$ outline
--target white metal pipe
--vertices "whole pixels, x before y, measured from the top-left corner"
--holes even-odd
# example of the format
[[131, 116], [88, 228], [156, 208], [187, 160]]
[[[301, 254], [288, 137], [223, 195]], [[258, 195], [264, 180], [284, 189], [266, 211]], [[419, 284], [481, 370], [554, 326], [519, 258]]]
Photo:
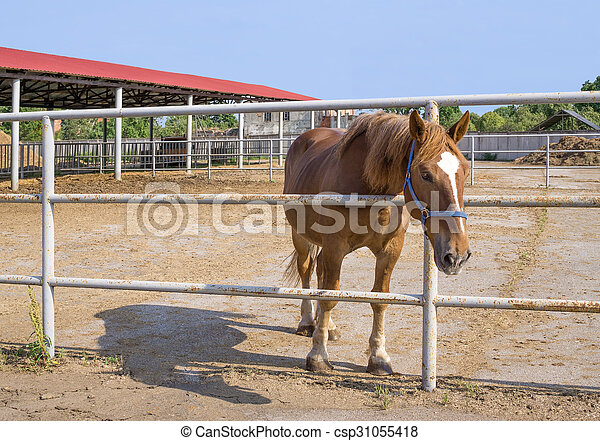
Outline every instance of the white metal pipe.
[[[14, 120], [11, 125], [11, 187], [12, 191], [17, 191], [19, 184], [19, 141], [20, 139], [19, 122]], [[14, 79], [12, 82], [12, 112], [15, 114], [20, 113], [20, 96], [21, 90], [20, 83], [20, 79]]]
[[341, 112], [342, 111], [338, 110], [336, 112], [336, 128], [341, 128]]
[[567, 103], [595, 103], [600, 102], [600, 91], [581, 91], [575, 92], [521, 93], [432, 96], [334, 100], [320, 100], [285, 102], [244, 103], [207, 105], [142, 107], [119, 109], [94, 109], [26, 112], [19, 114], [0, 114], [0, 122], [7, 121], [26, 121], [39, 120], [46, 115], [53, 119], [113, 118], [122, 117], [155, 117], [193, 114], [198, 115], [232, 114], [237, 113], [299, 111], [407, 107], [422, 107], [432, 100], [443, 106], [509, 105], [514, 104]]
[[315, 128], [315, 112], [316, 111], [312, 110], [310, 112], [310, 128], [311, 130]]
[[559, 196], [544, 195], [536, 196], [505, 195], [501, 196], [493, 195], [483, 195], [481, 196], [464, 196], [463, 200], [465, 205], [471, 207], [568, 207], [579, 208], [583, 207], [596, 208], [600, 208], [600, 197], [596, 196], [571, 195]]
[[45, 338], [47, 338], [47, 347], [50, 357], [54, 357], [54, 344], [55, 340], [54, 325], [54, 288], [50, 284], [50, 279], [54, 277], [54, 208], [51, 198], [54, 193], [54, 134], [53, 121], [45, 116], [42, 120], [43, 160], [42, 181], [42, 292], [42, 310], [43, 330]]
[[[115, 118], [115, 142], [114, 165], [114, 175], [116, 180], [121, 180], [122, 151], [122, 118], [119, 116]], [[115, 89], [115, 108], [120, 110], [122, 107], [122, 97], [123, 89], [120, 87]]]
[[[127, 280], [54, 277], [49, 279], [49, 285], [54, 286], [107, 289], [138, 290], [170, 292], [195, 292], [201, 294], [252, 296], [259, 297], [301, 298], [312, 299], [316, 298], [358, 302], [372, 302], [376, 300], [384, 303], [423, 306], [423, 296], [403, 294], [342, 291], [342, 295], [336, 295], [337, 291], [251, 286], [189, 283], [190, 282], [170, 282]], [[435, 302], [436, 307], [477, 308], [560, 312], [600, 313], [600, 301], [552, 299], [535, 299], [437, 295]], [[22, 275], [0, 275], [0, 284], [23, 285], [43, 285], [43, 277]], [[330, 295], [334, 297], [325, 297]]]
[[[191, 174], [192, 163], [191, 158], [192, 160], [192, 137], [193, 119], [193, 115], [187, 115], [186, 128], [186, 173]], [[188, 95], [187, 102], [188, 106], [193, 106], [193, 95]]]
[[[470, 133], [465, 135], [464, 138], [492, 138], [496, 137], [500, 138], [515, 137], [537, 137], [542, 138], [548, 135], [544, 132], [540, 133]], [[556, 137], [571, 136], [575, 135], [572, 133], [567, 133], [559, 131], [553, 132], [548, 136]], [[587, 136], [600, 136], [600, 132], [589, 131], [585, 131], [583, 134]]]
[[[400, 205], [404, 204], [404, 196], [358, 195], [300, 194], [54, 194], [51, 198], [52, 203], [126, 203], [133, 202], [137, 203], [148, 202], [207, 204], [219, 203], [228, 204], [244, 204], [254, 202], [264, 202], [274, 205], [282, 205], [288, 203], [306, 204], [341, 205], [349, 207], [355, 206], [360, 207], [384, 202]], [[543, 207], [600, 208], [600, 197], [596, 196], [575, 195], [567, 196], [532, 196], [510, 195], [501, 196], [493, 195], [483, 195], [479, 196], [464, 196], [464, 205], [470, 207]], [[41, 195], [31, 194], [0, 194], [0, 203], [40, 203]]]
[[362, 207], [384, 202], [396, 205], [404, 205], [404, 198], [400, 196], [356, 195], [334, 195], [324, 194], [312, 195], [290, 194], [167, 194], [54, 194], [51, 199], [53, 203], [141, 203], [145, 202], [162, 203], [205, 204], [233, 204], [266, 203], [271, 205], [298, 204], [316, 204], [352, 207]]
[[395, 304], [408, 305], [421, 305], [423, 297], [419, 295], [384, 293], [379, 293], [356, 291], [344, 291], [273, 287], [228, 285], [153, 281], [102, 279], [55, 277], [52, 281], [52, 286], [87, 288], [171, 292], [217, 295], [226, 295], [260, 297], [268, 297], [294, 299], [307, 299]]
[[[438, 289], [438, 271], [434, 259], [434, 249], [426, 234], [424, 235], [423, 289], [423, 325], [422, 348], [422, 386], [424, 390], [430, 392], [436, 388], [437, 376], [436, 372], [437, 360], [437, 317], [436, 300]], [[425, 108], [425, 118], [430, 122], [439, 123], [439, 109], [436, 101], [429, 101]]]
[[28, 285], [42, 286], [42, 281], [42, 277], [37, 276], [17, 275], [0, 275], [0, 284]]
[[0, 203], [37, 203], [41, 202], [41, 194], [0, 194]]
[[436, 306], [441, 307], [453, 307], [476, 308], [524, 310], [567, 312], [600, 313], [600, 301], [574, 300], [552, 299], [534, 299], [512, 298], [485, 297], [469, 296], [446, 296], [438, 295], [435, 301]]

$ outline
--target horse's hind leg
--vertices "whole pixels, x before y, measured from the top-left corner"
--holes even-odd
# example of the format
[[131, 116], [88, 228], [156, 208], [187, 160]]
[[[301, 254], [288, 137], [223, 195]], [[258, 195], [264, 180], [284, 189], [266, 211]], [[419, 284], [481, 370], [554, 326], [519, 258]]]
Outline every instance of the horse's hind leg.
[[[388, 375], [392, 373], [391, 360], [385, 349], [385, 339], [384, 324], [385, 312], [388, 306], [387, 304], [381, 304], [371, 303], [373, 314], [373, 321], [372, 332], [369, 339], [370, 353], [367, 369], [368, 372], [375, 375]], [[377, 292], [389, 292], [389, 287], [392, 271], [400, 255], [404, 239], [404, 234], [403, 232], [389, 240], [382, 249], [375, 253], [376, 257], [376, 270], [374, 286], [372, 291]]]
[[[309, 371], [328, 371], [334, 368], [328, 361], [327, 344], [329, 337], [329, 328], [331, 321], [331, 311], [338, 301], [319, 301], [317, 312], [317, 325], [313, 335], [313, 346], [306, 359], [306, 366]], [[339, 289], [339, 280], [342, 260], [345, 254], [338, 249], [333, 249], [329, 251], [324, 248], [321, 253], [318, 264], [322, 265], [322, 286], [319, 288], [335, 290]]]
[[[328, 330], [328, 340], [333, 341], [338, 341], [341, 337], [341, 333], [338, 327], [334, 323], [330, 313], [329, 317]], [[322, 251], [318, 254], [316, 268], [319, 289], [323, 289], [323, 272]], [[317, 307], [317, 317], [318, 315], [318, 305]]]
[[[303, 288], [310, 289], [310, 281], [313, 269], [315, 265], [314, 249], [316, 246], [312, 244], [293, 231], [292, 238], [297, 254], [297, 268]], [[301, 304], [301, 319], [296, 331], [297, 335], [312, 336], [316, 323], [315, 319], [316, 309], [316, 301], [304, 299]]]

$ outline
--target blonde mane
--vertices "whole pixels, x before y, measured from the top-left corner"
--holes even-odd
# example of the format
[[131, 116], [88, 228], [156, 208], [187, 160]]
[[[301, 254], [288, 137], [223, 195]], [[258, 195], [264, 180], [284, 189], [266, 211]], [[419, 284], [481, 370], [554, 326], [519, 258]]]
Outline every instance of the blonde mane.
[[[404, 177], [401, 172], [404, 160], [407, 162], [412, 140], [409, 130], [409, 117], [380, 111], [372, 114], [362, 114], [354, 121], [337, 146], [337, 153], [342, 156], [349, 146], [358, 136], [365, 134], [368, 147], [368, 151], [364, 166], [363, 179], [373, 190], [384, 191], [389, 188], [402, 188]], [[427, 137], [424, 143], [415, 153], [413, 164], [417, 165], [422, 162], [433, 159], [448, 148], [459, 157], [463, 156], [453, 143], [446, 142], [447, 132], [442, 126], [426, 121]]]

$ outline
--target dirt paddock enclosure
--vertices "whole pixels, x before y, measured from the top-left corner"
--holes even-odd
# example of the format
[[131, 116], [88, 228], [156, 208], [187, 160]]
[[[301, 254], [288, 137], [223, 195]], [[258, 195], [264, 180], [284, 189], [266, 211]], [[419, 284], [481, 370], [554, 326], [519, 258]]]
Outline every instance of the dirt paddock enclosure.
[[[409, 306], [390, 306], [386, 322], [387, 347], [396, 374], [378, 378], [365, 373], [372, 311], [368, 305], [342, 302], [332, 312], [343, 338], [328, 345], [334, 372], [325, 375], [303, 370], [311, 339], [293, 334], [299, 319], [299, 301], [272, 299], [69, 288], [56, 288], [56, 343], [61, 363], [49, 369], [32, 372], [5, 361], [0, 367], [0, 419], [102, 419], [121, 420], [160, 419], [202, 420], [287, 419], [505, 419], [600, 420], [600, 316], [584, 314], [445, 308], [438, 309], [438, 388], [430, 393], [420, 390], [422, 309]], [[212, 206], [198, 206], [184, 213], [187, 228], [165, 237], [147, 233], [137, 208], [121, 204], [64, 204], [56, 206], [56, 276], [64, 276], [275, 286], [282, 286], [283, 262], [292, 250], [281, 207], [271, 208], [277, 233], [220, 232], [211, 226]], [[590, 300], [600, 300], [597, 252], [600, 246], [600, 221], [597, 208], [470, 208], [468, 224], [473, 256], [459, 277], [440, 275], [439, 294]], [[141, 193], [153, 188], [191, 193], [282, 193], [283, 175], [279, 171], [271, 183], [264, 172], [247, 171], [215, 173], [209, 182], [204, 174], [161, 173], [155, 178], [145, 173], [124, 173], [122, 183], [105, 174], [57, 177], [56, 193]], [[600, 193], [598, 170], [555, 170], [550, 191], [541, 187], [543, 170], [478, 170], [477, 186], [465, 188], [466, 194], [564, 195]], [[41, 208], [39, 204], [0, 204], [2, 273], [36, 275], [41, 265]], [[29, 300], [25, 286], [0, 286], [0, 343], [4, 355], [28, 342], [32, 329], [28, 314]], [[423, 244], [420, 223], [410, 225], [402, 254], [392, 278], [391, 292], [421, 293]], [[342, 270], [341, 289], [371, 290], [375, 259], [363, 248], [346, 257]], [[222, 206], [222, 219], [226, 225], [238, 225], [252, 211], [247, 205]], [[22, 180], [20, 193], [40, 193], [41, 179]], [[1, 181], [0, 193], [10, 193], [10, 182]]]

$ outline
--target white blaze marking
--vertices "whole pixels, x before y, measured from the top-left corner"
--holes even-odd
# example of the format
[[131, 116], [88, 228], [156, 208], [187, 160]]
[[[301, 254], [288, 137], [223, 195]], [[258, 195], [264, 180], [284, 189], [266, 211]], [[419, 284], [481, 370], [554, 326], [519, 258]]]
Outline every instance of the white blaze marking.
[[[461, 210], [461, 207], [459, 203], [458, 198], [456, 180], [456, 174], [458, 171], [460, 163], [457, 157], [453, 154], [449, 152], [443, 152], [441, 155], [441, 160], [437, 164], [441, 170], [445, 172], [448, 176], [451, 186], [455, 203], [457, 210]], [[458, 218], [458, 222], [460, 226], [462, 232], [464, 232], [463, 222], [460, 221], [465, 219], [463, 218]]]

